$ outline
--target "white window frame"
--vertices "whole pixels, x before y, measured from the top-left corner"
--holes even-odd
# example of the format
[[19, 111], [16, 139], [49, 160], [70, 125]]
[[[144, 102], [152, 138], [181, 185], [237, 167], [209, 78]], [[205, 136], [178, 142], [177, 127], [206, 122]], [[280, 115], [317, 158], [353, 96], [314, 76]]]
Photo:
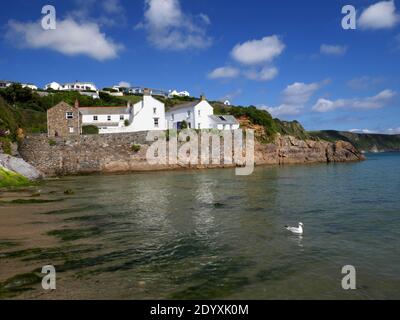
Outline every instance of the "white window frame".
[[107, 116], [107, 120], [108, 122], [112, 121], [112, 116], [110, 115]]
[[125, 119], [124, 115], [120, 115], [120, 121], [126, 120]]
[[98, 116], [96, 115], [93, 116], [93, 121], [98, 121]]
[[66, 118], [67, 120], [71, 120], [74, 119], [73, 112], [66, 112]]
[[159, 118], [154, 118], [154, 126], [155, 128], [159, 128]]
[[157, 108], [153, 108], [153, 114], [156, 115], [157, 113]]
[[74, 127], [69, 127], [69, 133], [74, 133], [75, 132]]

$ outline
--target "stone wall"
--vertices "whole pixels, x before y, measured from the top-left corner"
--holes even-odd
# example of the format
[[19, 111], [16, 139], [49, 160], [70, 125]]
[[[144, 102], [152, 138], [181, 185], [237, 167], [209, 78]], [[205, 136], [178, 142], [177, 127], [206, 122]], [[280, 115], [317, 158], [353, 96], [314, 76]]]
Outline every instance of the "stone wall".
[[[222, 163], [214, 165], [187, 165], [179, 164], [151, 165], [147, 162], [146, 155], [150, 143], [146, 141], [147, 131], [146, 132], [132, 133], [62, 137], [49, 138], [45, 135], [27, 136], [20, 146], [19, 152], [26, 161], [48, 176], [102, 172], [115, 172], [161, 170], [181, 168], [197, 168], [228, 167], [233, 165], [226, 165]], [[276, 164], [281, 165], [286, 164], [303, 163], [359, 161], [364, 158], [351, 144], [344, 142], [333, 143], [321, 141], [304, 141], [288, 136], [278, 136], [273, 144], [255, 144], [255, 159], [256, 165], [267, 164]], [[140, 151], [134, 150], [133, 145], [140, 145]], [[223, 154], [223, 147], [221, 146], [221, 154]]]

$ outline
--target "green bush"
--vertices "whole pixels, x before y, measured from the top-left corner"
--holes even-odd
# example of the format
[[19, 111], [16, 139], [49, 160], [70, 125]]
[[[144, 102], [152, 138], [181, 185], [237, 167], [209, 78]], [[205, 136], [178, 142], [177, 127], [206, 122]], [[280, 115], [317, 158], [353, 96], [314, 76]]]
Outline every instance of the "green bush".
[[91, 125], [87, 125], [82, 127], [82, 134], [87, 135], [92, 135], [99, 134], [99, 128], [97, 126]]
[[11, 155], [12, 153], [11, 142], [8, 138], [4, 137], [0, 137], [0, 149], [2, 149], [5, 154], [7, 154]]
[[127, 118], [124, 122], [124, 124], [126, 127], [130, 125], [129, 119], [128, 121]]
[[49, 139], [48, 142], [50, 146], [55, 146], [57, 143], [55, 140], [51, 139]]
[[141, 150], [141, 146], [136, 144], [135, 144], [131, 146], [131, 150], [136, 153], [140, 151]]

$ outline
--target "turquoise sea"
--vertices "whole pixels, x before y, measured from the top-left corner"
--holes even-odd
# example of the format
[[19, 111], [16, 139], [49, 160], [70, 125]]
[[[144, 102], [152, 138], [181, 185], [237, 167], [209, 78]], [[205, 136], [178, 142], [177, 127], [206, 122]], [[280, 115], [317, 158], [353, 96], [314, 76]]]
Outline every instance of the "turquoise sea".
[[[4, 192], [0, 194], [0, 298], [59, 299], [313, 299], [400, 299], [400, 153], [384, 153], [379, 154], [367, 154], [368, 160], [358, 163], [258, 167], [251, 176], [239, 177], [231, 169], [69, 177], [47, 181], [39, 186], [16, 192]], [[57, 273], [57, 289], [51, 293], [42, 289], [38, 277], [41, 267], [49, 264], [55, 266]], [[346, 264], [356, 267], [357, 289], [348, 291], [341, 289], [342, 269]], [[301, 237], [293, 235], [284, 230], [285, 225], [296, 225], [300, 221], [304, 223], [305, 234]]]

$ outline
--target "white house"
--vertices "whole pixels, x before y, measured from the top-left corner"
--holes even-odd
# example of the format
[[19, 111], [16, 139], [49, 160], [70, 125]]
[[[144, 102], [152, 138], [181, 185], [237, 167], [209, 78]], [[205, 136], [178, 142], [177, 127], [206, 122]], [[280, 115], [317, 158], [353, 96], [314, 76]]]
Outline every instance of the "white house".
[[27, 84], [21, 83], [22, 88], [28, 88], [32, 90], [38, 90], [38, 87], [36, 85], [32, 84]]
[[178, 130], [182, 128], [185, 121], [189, 128], [196, 129], [207, 129], [230, 130], [234, 130], [239, 129], [239, 122], [232, 116], [214, 116], [214, 109], [202, 95], [199, 100], [178, 105], [169, 110], [166, 114], [168, 125], [168, 129], [173, 129]]
[[77, 81], [73, 83], [66, 83], [61, 85], [59, 90], [66, 91], [97, 91], [97, 88], [95, 84], [91, 82], [79, 82]]
[[151, 96], [150, 91], [145, 89], [144, 92], [143, 99], [134, 105], [128, 104], [128, 106], [116, 107], [80, 107], [79, 110], [82, 117], [82, 126], [89, 125], [94, 125], [98, 127], [100, 134], [111, 133], [124, 133], [144, 131], [167, 130], [167, 123], [165, 117], [165, 105], [161, 102]]
[[79, 82], [77, 81], [73, 83], [68, 83], [60, 84], [56, 82], [52, 82], [48, 84], [45, 86], [45, 90], [50, 89], [64, 91], [98, 91], [96, 86], [94, 83], [90, 82]]
[[169, 98], [173, 98], [174, 96], [183, 97], [189, 97], [190, 95], [191, 94], [187, 91], [183, 91], [179, 92], [176, 90], [169, 90], [168, 98], [169, 96]]
[[32, 90], [38, 90], [38, 87], [36, 85], [32, 84], [25, 83], [21, 83], [10, 81], [0, 80], [0, 88], [5, 88], [9, 87], [14, 84], [19, 84], [23, 87], [21, 88], [28, 88]]
[[58, 91], [59, 89], [60, 91], [61, 85], [59, 83], [55, 82], [51, 82], [51, 83], [45, 85], [44, 89], [46, 90], [50, 89]]
[[12, 85], [13, 83], [12, 81], [2, 80], [0, 80], [0, 88], [6, 88]]

